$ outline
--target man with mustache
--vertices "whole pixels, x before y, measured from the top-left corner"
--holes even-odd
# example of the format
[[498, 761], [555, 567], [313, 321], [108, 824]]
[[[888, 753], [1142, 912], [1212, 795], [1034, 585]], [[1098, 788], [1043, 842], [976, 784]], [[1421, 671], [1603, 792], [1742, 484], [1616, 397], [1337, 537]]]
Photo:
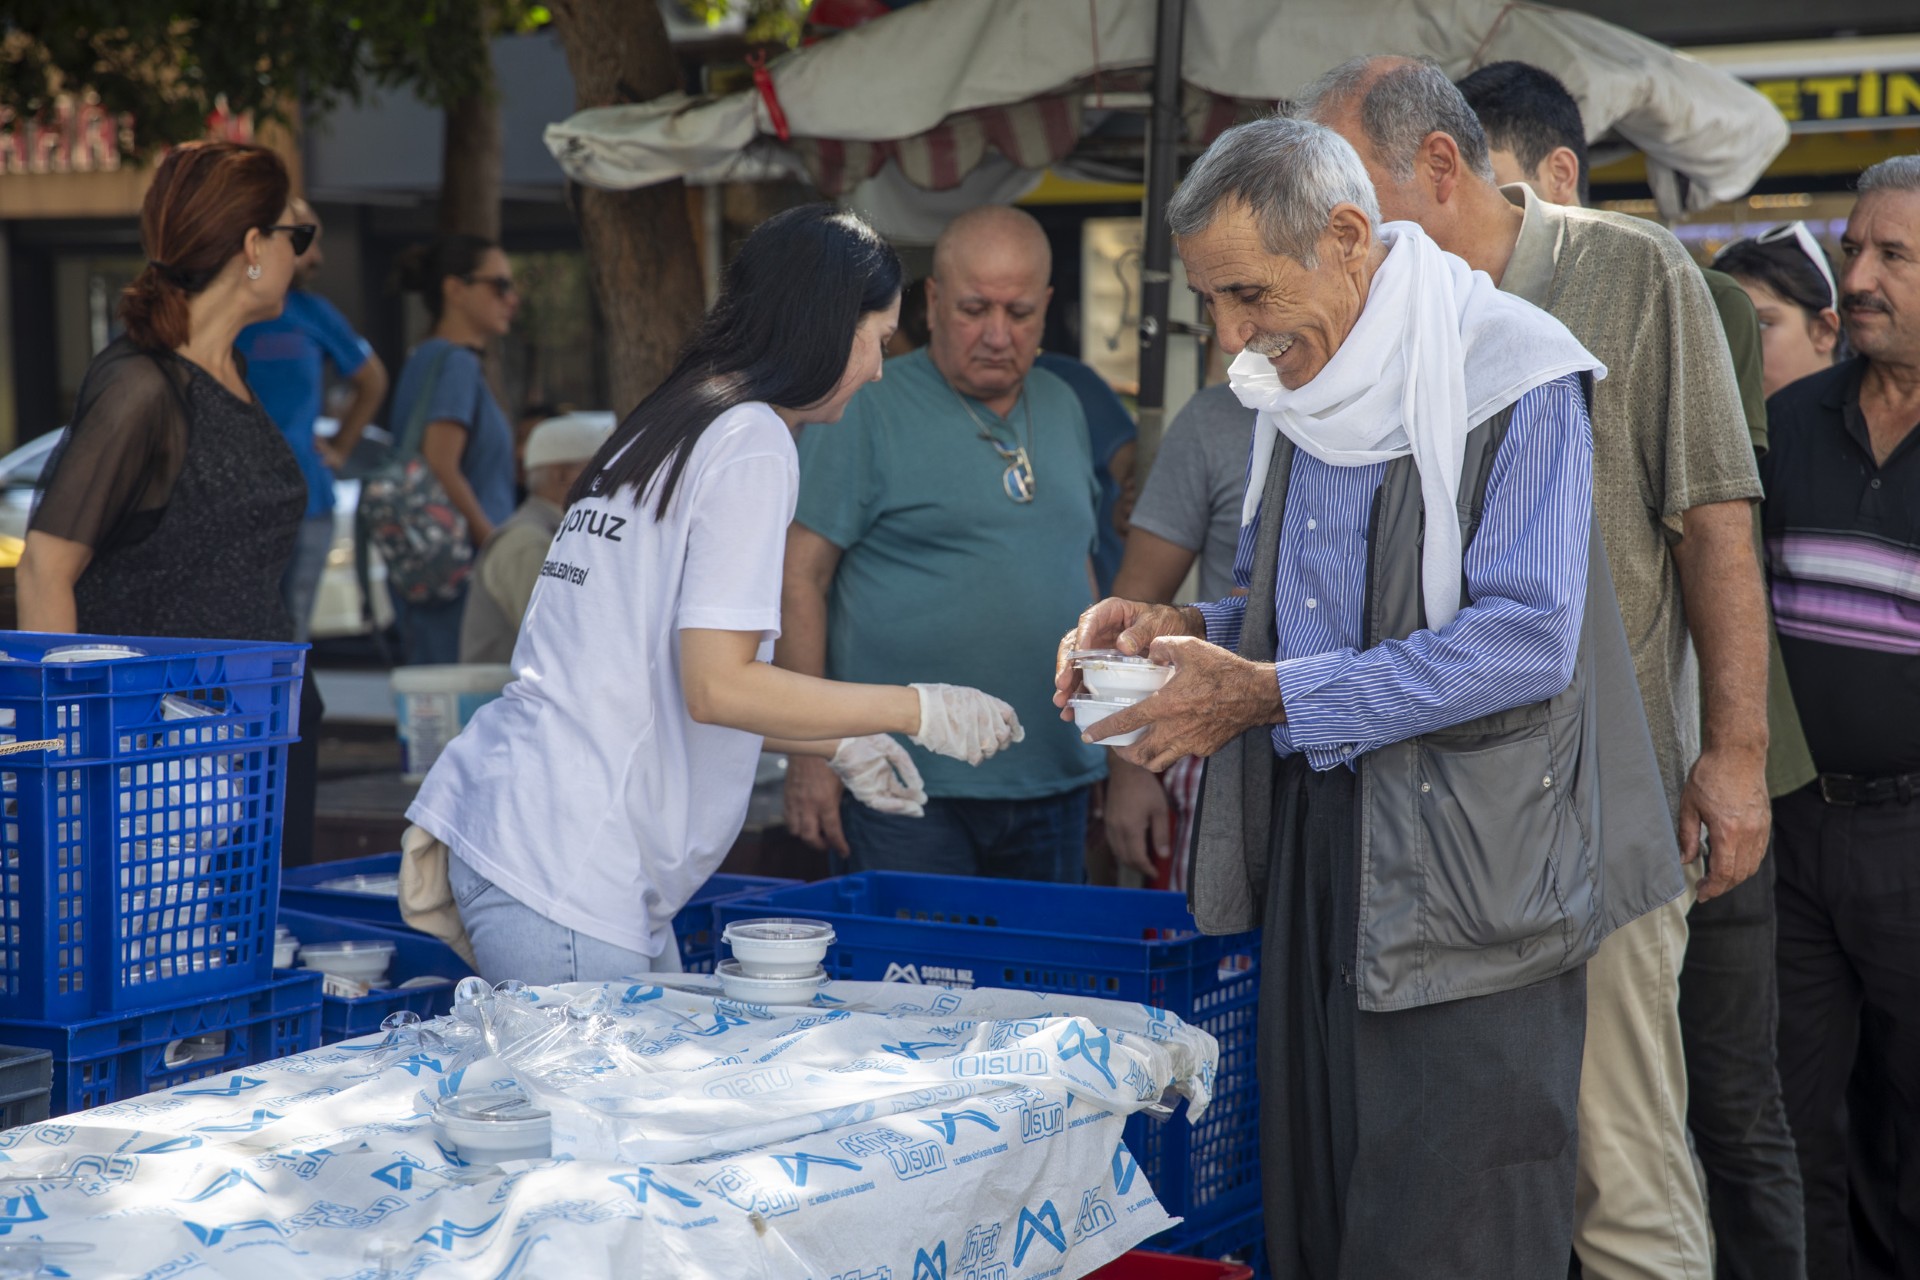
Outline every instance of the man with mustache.
[[[1767, 402], [1774, 446], [1761, 465], [1768, 492], [1763, 517], [1772, 593], [1785, 664], [1820, 778], [1776, 802], [1780, 1080], [1804, 1180], [1808, 1275], [1841, 1278], [1871, 1274], [1920, 1277], [1920, 890], [1920, 431], [1920, 155], [1877, 163], [1863, 174], [1842, 245], [1840, 312], [1856, 358], [1788, 385]], [[1894, 1256], [1869, 1272], [1852, 1224], [1848, 1196], [1847, 1086], [1858, 1065], [1868, 1092], [1885, 1098], [1896, 1154]], [[1878, 1021], [1877, 1034], [1861, 1039], [1862, 1017]]]
[[[1577, 1100], [1589, 959], [1607, 934], [1681, 893], [1685, 883], [1593, 509], [1593, 451], [1585, 383], [1611, 374], [1554, 318], [1494, 288], [1411, 224], [1381, 225], [1375, 193], [1355, 149], [1323, 125], [1276, 117], [1226, 131], [1190, 171], [1167, 212], [1190, 285], [1208, 304], [1241, 403], [1258, 410], [1235, 578], [1249, 594], [1187, 608], [1110, 599], [1090, 609], [1062, 646], [1121, 647], [1175, 667], [1163, 690], [1090, 728], [1094, 740], [1145, 730], [1120, 756], [1156, 770], [1187, 754], [1208, 757], [1190, 885], [1190, 907], [1209, 934], [1263, 927], [1259, 1003], [1261, 1165], [1268, 1249], [1276, 1275], [1477, 1279], [1565, 1274], [1573, 1232]], [[1075, 672], [1061, 665], [1056, 704], [1074, 692]]]

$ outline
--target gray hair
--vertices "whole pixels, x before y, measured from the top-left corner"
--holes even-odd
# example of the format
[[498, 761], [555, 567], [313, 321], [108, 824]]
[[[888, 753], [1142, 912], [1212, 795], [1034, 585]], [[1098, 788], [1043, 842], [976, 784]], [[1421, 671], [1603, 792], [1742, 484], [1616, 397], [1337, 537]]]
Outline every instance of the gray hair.
[[1487, 182], [1494, 182], [1487, 137], [1477, 115], [1439, 65], [1428, 58], [1402, 60], [1384, 71], [1376, 71], [1380, 54], [1351, 59], [1316, 79], [1294, 102], [1294, 113], [1324, 122], [1327, 113], [1357, 99], [1361, 127], [1378, 157], [1398, 183], [1411, 180], [1420, 145], [1435, 131], [1453, 137], [1465, 167]]
[[1237, 126], [1222, 133], [1193, 166], [1168, 205], [1168, 223], [1175, 237], [1188, 237], [1206, 229], [1223, 205], [1236, 200], [1247, 206], [1259, 228], [1264, 249], [1312, 268], [1318, 266], [1315, 248], [1336, 205], [1347, 203], [1362, 209], [1376, 235], [1381, 223], [1377, 198], [1363, 163], [1352, 147], [1335, 132], [1313, 122], [1283, 117], [1268, 117]]
[[1872, 165], [1862, 173], [1855, 189], [1861, 195], [1876, 191], [1920, 192], [1920, 155], [1905, 155], [1892, 157]]

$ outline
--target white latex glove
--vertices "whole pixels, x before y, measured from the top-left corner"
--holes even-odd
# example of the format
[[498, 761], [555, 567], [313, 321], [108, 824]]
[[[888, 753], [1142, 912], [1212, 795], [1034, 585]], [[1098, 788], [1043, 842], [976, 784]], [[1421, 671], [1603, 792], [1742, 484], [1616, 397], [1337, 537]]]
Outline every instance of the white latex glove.
[[1010, 744], [1024, 740], [1024, 731], [1012, 706], [975, 688], [940, 684], [912, 684], [919, 696], [921, 716], [920, 730], [909, 739], [925, 749], [975, 765]]
[[924, 816], [924, 805], [927, 799], [922, 778], [906, 749], [888, 734], [844, 738], [828, 763], [856, 800], [880, 812], [917, 818]]

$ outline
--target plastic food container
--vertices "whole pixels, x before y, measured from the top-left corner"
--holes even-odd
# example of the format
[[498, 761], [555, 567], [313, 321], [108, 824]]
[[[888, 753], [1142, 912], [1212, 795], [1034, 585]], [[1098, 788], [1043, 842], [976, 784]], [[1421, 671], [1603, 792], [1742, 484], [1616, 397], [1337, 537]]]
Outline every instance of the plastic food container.
[[719, 963], [716, 970], [726, 997], [746, 1003], [774, 1005], [807, 1004], [830, 980], [817, 966], [812, 973], [794, 977], [758, 977], [744, 973], [738, 960], [726, 960]]
[[[1087, 698], [1074, 698], [1070, 702], [1076, 726], [1085, 732], [1106, 719], [1128, 708], [1133, 702], [1106, 701]], [[1145, 730], [1143, 726], [1130, 732], [1114, 736], [1095, 739], [1097, 745], [1114, 747], [1134, 745]]]
[[285, 926], [277, 926], [274, 941], [274, 959], [273, 964], [275, 969], [288, 969], [294, 965], [300, 944], [299, 939]]
[[1158, 691], [1173, 676], [1173, 668], [1143, 657], [1123, 654], [1116, 650], [1080, 650], [1069, 653], [1069, 660], [1080, 673], [1082, 681], [1092, 698], [1103, 701], [1138, 701]]
[[819, 972], [828, 947], [836, 937], [833, 927], [823, 922], [803, 919], [771, 918], [732, 922], [723, 933], [723, 941], [729, 946], [742, 974], [747, 977], [766, 978], [806, 977]]
[[366, 940], [343, 940], [302, 945], [299, 952], [301, 967], [376, 988], [381, 986], [396, 948], [393, 942]]
[[79, 663], [130, 658], [147, 656], [145, 650], [129, 646], [113, 644], [81, 644], [55, 647], [44, 652], [39, 660], [43, 663]]
[[313, 887], [317, 889], [379, 897], [397, 898], [399, 894], [399, 875], [395, 873], [380, 875], [356, 874], [320, 882]]
[[533, 1106], [524, 1093], [487, 1091], [458, 1093], [441, 1100], [435, 1107], [434, 1119], [441, 1138], [470, 1164], [498, 1164], [504, 1161], [551, 1158], [551, 1117], [548, 1111]]

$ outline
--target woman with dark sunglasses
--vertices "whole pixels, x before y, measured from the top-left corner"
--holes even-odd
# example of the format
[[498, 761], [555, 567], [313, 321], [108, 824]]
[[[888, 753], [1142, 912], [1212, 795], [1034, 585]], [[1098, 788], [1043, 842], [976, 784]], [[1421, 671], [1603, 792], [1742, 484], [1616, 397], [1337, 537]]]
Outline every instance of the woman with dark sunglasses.
[[290, 641], [295, 631], [278, 589], [306, 506], [306, 486], [295, 457], [248, 387], [233, 344], [241, 328], [280, 315], [298, 255], [311, 241], [313, 228], [294, 221], [287, 170], [274, 152], [257, 146], [211, 143], [179, 147], [162, 160], [143, 204], [140, 234], [149, 261], [120, 299], [125, 333], [98, 354], [86, 372], [68, 432], [50, 466], [30, 524], [18, 577], [20, 621], [24, 629], [52, 632]]
[[[507, 255], [496, 243], [473, 235], [448, 235], [406, 250], [396, 262], [396, 280], [403, 290], [419, 294], [434, 322], [430, 335], [410, 352], [394, 393], [390, 427], [398, 440], [417, 439], [417, 450], [466, 524], [468, 537], [476, 550], [517, 507], [513, 428], [486, 381], [482, 361], [486, 343], [509, 332], [519, 301]], [[459, 633], [465, 601], [464, 587], [439, 593], [431, 602], [393, 600], [402, 635], [402, 662], [407, 665], [457, 663]]]

